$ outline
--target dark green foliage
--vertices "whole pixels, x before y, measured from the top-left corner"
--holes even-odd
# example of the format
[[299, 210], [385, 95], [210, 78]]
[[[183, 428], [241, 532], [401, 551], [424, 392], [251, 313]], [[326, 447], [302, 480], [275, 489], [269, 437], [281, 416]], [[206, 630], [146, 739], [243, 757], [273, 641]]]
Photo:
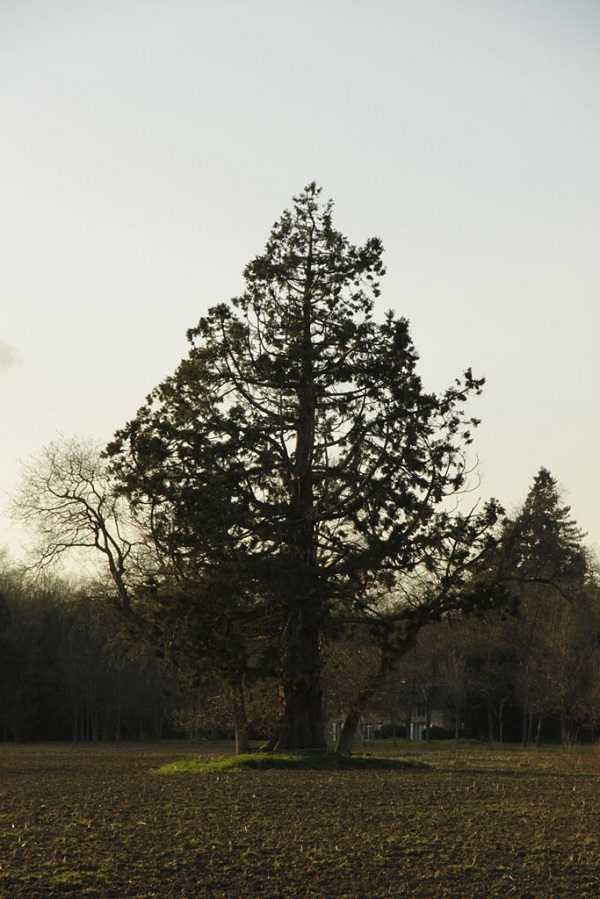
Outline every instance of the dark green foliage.
[[561, 492], [557, 483], [548, 470], [542, 467], [537, 474], [525, 501], [515, 518], [506, 520], [501, 542], [502, 552], [500, 567], [500, 575], [517, 582], [547, 584], [555, 588], [568, 590], [570, 585], [582, 584], [588, 573], [588, 557], [582, 542], [585, 536], [570, 516], [570, 508], [562, 502]]
[[[584, 535], [572, 518], [555, 479], [542, 467], [535, 477], [526, 498], [513, 517], [504, 520], [496, 550], [489, 555], [474, 584], [474, 593], [496, 583], [494, 593], [512, 598], [500, 615], [483, 602], [475, 605], [476, 614], [463, 624], [454, 623], [452, 630], [440, 631], [441, 658], [445, 660], [443, 677], [462, 689], [472, 726], [491, 742], [518, 735], [525, 742], [539, 741], [545, 734], [558, 733], [565, 744], [572, 740], [583, 716], [597, 721], [599, 619], [598, 590], [589, 553], [583, 543]], [[447, 663], [454, 655], [455, 665]]]
[[[464, 416], [464, 402], [483, 386], [469, 370], [440, 396], [423, 390], [407, 322], [389, 313], [379, 322], [372, 316], [383, 268], [381, 242], [374, 237], [358, 248], [332, 227], [332, 203], [321, 203], [319, 187], [310, 183], [273, 228], [264, 252], [245, 268], [246, 291], [228, 305], [217, 305], [188, 333], [191, 349], [174, 374], [153, 391], [135, 419], [119, 432], [109, 449], [114, 476], [158, 555], [150, 601], [155, 613], [157, 643], [230, 682], [274, 672], [280, 680], [283, 702], [280, 745], [287, 748], [324, 746], [320, 675], [320, 640], [365, 621], [390, 660], [424, 623], [462, 605], [468, 566], [489, 546], [487, 536], [499, 513], [495, 503], [461, 516], [444, 502], [465, 490], [469, 471], [465, 455], [476, 421]], [[140, 609], [149, 595], [137, 593]]]

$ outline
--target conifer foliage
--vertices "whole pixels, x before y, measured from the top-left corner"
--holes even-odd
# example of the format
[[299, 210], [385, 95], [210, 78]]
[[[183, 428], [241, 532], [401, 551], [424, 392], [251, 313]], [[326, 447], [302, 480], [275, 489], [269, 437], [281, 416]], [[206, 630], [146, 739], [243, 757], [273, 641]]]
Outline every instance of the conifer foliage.
[[332, 224], [332, 202], [323, 202], [316, 184], [308, 184], [274, 226], [263, 253], [246, 266], [244, 294], [211, 309], [188, 334], [190, 350], [173, 375], [155, 389], [135, 417], [116, 436], [109, 449], [113, 475], [161, 560], [153, 574], [151, 592], [156, 621], [171, 629], [171, 646], [197, 644], [199, 657], [234, 681], [270, 673], [279, 680], [281, 704], [278, 744], [281, 748], [318, 748], [325, 745], [320, 658], [322, 641], [361, 621], [369, 623], [388, 649], [406, 633], [408, 621], [416, 628], [460, 603], [460, 590], [471, 563], [483, 550], [499, 510], [493, 503], [460, 516], [446, 498], [464, 493], [468, 476], [467, 450], [476, 421], [466, 416], [463, 405], [484, 384], [468, 371], [441, 395], [426, 392], [417, 373], [417, 357], [406, 320], [389, 313], [379, 322], [373, 315], [384, 271], [381, 242], [375, 237], [355, 247]]
[[541, 467], [536, 475], [524, 503], [514, 518], [506, 520], [501, 544], [503, 548], [501, 572], [518, 582], [549, 585], [565, 593], [580, 590], [588, 573], [589, 558], [583, 543], [585, 535], [572, 518], [570, 507], [564, 503], [558, 482], [545, 467]]

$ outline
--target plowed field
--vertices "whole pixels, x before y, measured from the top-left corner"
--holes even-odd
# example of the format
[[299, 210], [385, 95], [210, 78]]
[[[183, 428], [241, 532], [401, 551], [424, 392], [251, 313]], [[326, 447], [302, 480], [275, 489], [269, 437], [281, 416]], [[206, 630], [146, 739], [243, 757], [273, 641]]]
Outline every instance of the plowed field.
[[353, 771], [302, 771], [278, 770], [166, 775], [155, 773], [160, 764], [198, 754], [198, 747], [179, 744], [145, 746], [0, 745], [0, 897], [4, 899], [68, 897], [162, 897], [266, 897], [323, 897], [327, 899], [376, 899], [380, 897], [600, 897], [600, 755], [592, 753], [478, 751], [446, 750], [427, 754], [429, 769]]

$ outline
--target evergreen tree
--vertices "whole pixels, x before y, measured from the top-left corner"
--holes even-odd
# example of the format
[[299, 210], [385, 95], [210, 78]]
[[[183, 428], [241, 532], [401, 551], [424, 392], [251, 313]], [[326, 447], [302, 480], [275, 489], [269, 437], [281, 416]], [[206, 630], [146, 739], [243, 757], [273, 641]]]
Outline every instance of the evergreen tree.
[[579, 588], [588, 571], [588, 555], [583, 543], [585, 535], [570, 516], [571, 508], [563, 503], [560, 487], [548, 470], [543, 467], [537, 473], [523, 505], [514, 518], [505, 520], [503, 537], [501, 542], [502, 550], [500, 571], [503, 575], [520, 583], [528, 582], [548, 585], [563, 592]]
[[[260, 647], [259, 674], [271, 666], [279, 679], [282, 704], [278, 744], [281, 748], [324, 747], [320, 641], [357, 620], [369, 622], [389, 647], [405, 638], [410, 622], [415, 629], [460, 602], [460, 578], [474, 555], [481, 551], [498, 512], [494, 504], [465, 516], [450, 512], [446, 499], [464, 491], [468, 474], [465, 453], [475, 421], [464, 416], [463, 403], [482, 388], [469, 371], [441, 395], [424, 392], [416, 367], [417, 358], [406, 320], [388, 313], [380, 323], [372, 317], [383, 269], [381, 242], [375, 238], [356, 248], [332, 226], [332, 202], [321, 203], [320, 190], [313, 182], [274, 226], [264, 252], [245, 268], [246, 291], [230, 303], [213, 307], [188, 334], [191, 349], [174, 374], [154, 390], [136, 417], [119, 432], [109, 448], [114, 476], [160, 555], [162, 566], [153, 576], [153, 602], [180, 633], [197, 634], [199, 658], [220, 645], [222, 670], [229, 666], [239, 678], [252, 673], [249, 646]], [[420, 590], [392, 604], [389, 591], [419, 575]], [[436, 591], [422, 587], [436, 578]]]
[[517, 655], [516, 685], [518, 698], [523, 708], [523, 742], [533, 739], [533, 722], [538, 721], [538, 738], [544, 715], [559, 715], [563, 743], [568, 740], [570, 723], [591, 682], [596, 655], [596, 614], [592, 606], [591, 571], [589, 554], [583, 542], [585, 536], [572, 517], [570, 507], [564, 503], [561, 490], [556, 480], [543, 466], [538, 472], [523, 504], [514, 517], [506, 520], [500, 545], [500, 578], [511, 583], [511, 589], [519, 599], [519, 614], [512, 628], [512, 643]]

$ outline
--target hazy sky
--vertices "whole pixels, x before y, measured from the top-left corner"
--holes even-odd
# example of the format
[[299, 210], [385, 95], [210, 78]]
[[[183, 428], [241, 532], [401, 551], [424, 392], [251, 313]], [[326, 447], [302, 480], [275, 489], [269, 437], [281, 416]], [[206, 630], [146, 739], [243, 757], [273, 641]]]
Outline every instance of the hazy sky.
[[[594, 544], [600, 544], [600, 352], [600, 4], [595, 0], [213, 0], [0, 0], [0, 96], [3, 120], [0, 147], [0, 498], [15, 487], [19, 465], [60, 433], [108, 440], [187, 351], [185, 333], [209, 307], [241, 292], [243, 266], [262, 250], [271, 226], [305, 184], [316, 179], [336, 204], [335, 223], [355, 244], [379, 235], [387, 251], [381, 311], [391, 307], [410, 320], [426, 388], [443, 389], [468, 366], [487, 378], [485, 394], [470, 407], [483, 421], [476, 438], [484, 498], [495, 494], [510, 510], [522, 502], [539, 467], [546, 466], [563, 486], [574, 516]], [[19, 538], [13, 526], [1, 518], [0, 545], [17, 552]]]

